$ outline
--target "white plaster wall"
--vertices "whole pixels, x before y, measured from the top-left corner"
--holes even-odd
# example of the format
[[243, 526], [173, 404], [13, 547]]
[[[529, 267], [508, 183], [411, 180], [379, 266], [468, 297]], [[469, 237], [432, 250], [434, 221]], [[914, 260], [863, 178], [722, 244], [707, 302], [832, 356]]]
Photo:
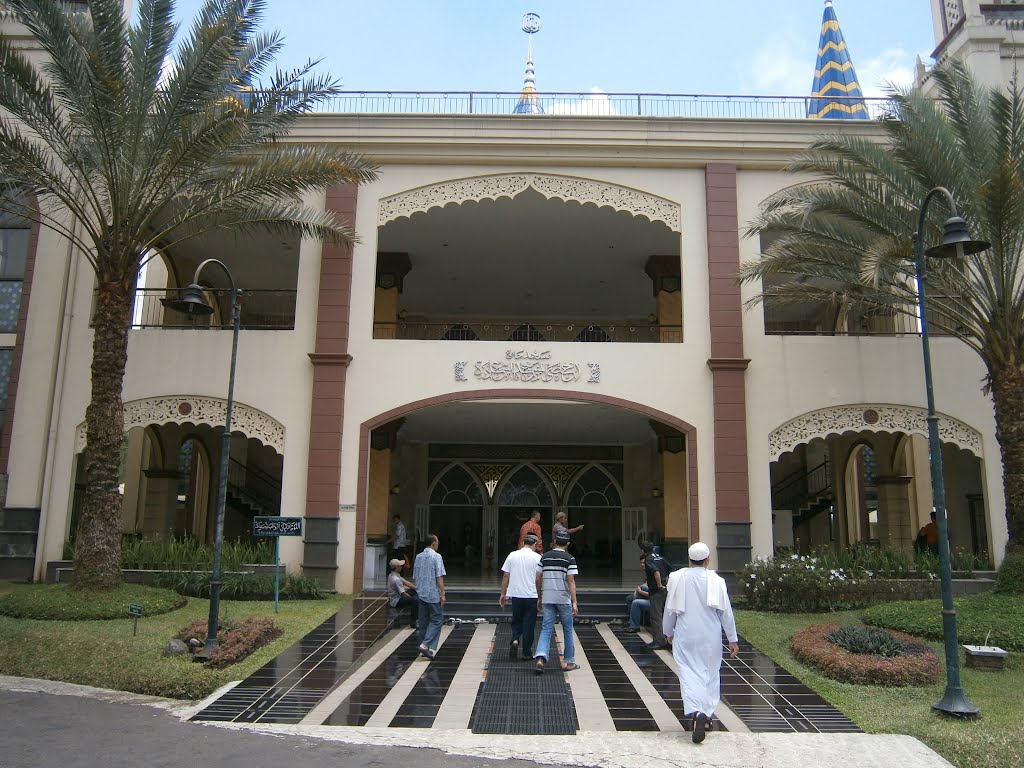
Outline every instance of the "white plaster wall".
[[[772, 551], [768, 435], [788, 420], [817, 409], [850, 404], [898, 404], [926, 408], [921, 344], [919, 336], [885, 337], [764, 336], [763, 314], [759, 305], [744, 313], [744, 342], [746, 355], [751, 359], [746, 378], [752, 530], [755, 555]], [[980, 390], [984, 369], [980, 359], [958, 340], [940, 337], [932, 339], [932, 358], [937, 411], [970, 425], [983, 434], [986, 495], [997, 560], [1001, 559], [1007, 536], [1001, 480], [1001, 471], [991, 401]], [[741, 228], [755, 216], [761, 200], [796, 179], [769, 171], [740, 171], [739, 214]], [[741, 239], [741, 261], [756, 259], [760, 251], [757, 238]], [[745, 301], [757, 293], [760, 287], [749, 283], [742, 290]]]
[[[308, 354], [314, 350], [321, 246], [318, 242], [304, 240], [300, 246], [295, 327], [292, 331], [242, 331], [239, 337], [234, 400], [265, 412], [285, 426], [285, 456], [282, 479], [282, 514], [303, 516], [305, 504], [312, 370]], [[87, 265], [83, 264], [68, 296], [68, 311], [66, 372], [52, 433], [54, 464], [47, 476], [45, 522], [40, 535], [40, 562], [58, 557], [68, 532], [75, 463], [75, 437], [89, 401], [93, 333], [89, 324], [95, 280]], [[142, 329], [131, 331], [122, 401], [169, 395], [185, 395], [227, 398], [232, 334], [228, 331]], [[43, 366], [48, 349], [58, 347], [53, 328], [62, 276], [55, 270], [41, 270], [37, 259], [37, 281], [33, 283], [31, 307], [42, 307], [38, 320], [30, 317], [30, 329], [43, 337], [31, 341], [33, 369]], [[282, 543], [282, 559], [292, 571], [301, 563], [302, 545], [300, 537], [288, 537]], [[17, 417], [36, 434], [42, 419], [37, 405], [31, 402], [23, 413], [22, 391], [19, 387]], [[324, 206], [324, 195], [311, 196], [308, 204]], [[27, 436], [19, 445], [31, 446], [41, 435]], [[44, 395], [23, 384], [35, 399]], [[19, 470], [18, 491], [25, 482]], [[37, 286], [43, 298], [37, 301]]]
[[10, 481], [6, 505], [13, 507], [37, 507], [41, 505], [42, 479], [46, 457], [46, 436], [52, 425], [51, 417], [61, 338], [61, 327], [65, 319], [62, 312], [65, 277], [71, 264], [71, 249], [68, 241], [47, 229], [41, 229], [39, 233], [18, 386], [13, 417], [11, 450], [8, 468]]
[[[670, 170], [546, 167], [543, 172], [594, 179], [635, 188], [681, 203], [683, 224], [682, 267], [684, 290], [684, 344], [626, 344], [582, 345], [570, 343], [529, 343], [374, 340], [372, 334], [378, 200], [398, 192], [451, 179], [524, 170], [491, 166], [387, 166], [378, 182], [360, 189], [356, 225], [362, 241], [355, 249], [349, 353], [354, 356], [348, 374], [345, 403], [341, 496], [342, 505], [357, 503], [359, 425], [376, 415], [404, 404], [452, 392], [515, 388], [510, 383], [481, 382], [472, 378], [472, 361], [504, 359], [505, 349], [550, 350], [553, 359], [579, 362], [583, 370], [581, 380], [568, 385], [552, 384], [520, 385], [523, 391], [546, 389], [589, 391], [640, 403], [667, 412], [698, 428], [699, 485], [702, 535], [714, 545], [714, 503], [711, 374], [705, 362], [710, 355], [703, 169]], [[343, 516], [341, 589], [352, 575], [346, 565], [354, 533], [354, 512]], [[601, 363], [601, 383], [588, 385], [586, 362]], [[467, 382], [454, 381], [454, 362], [467, 360]]]

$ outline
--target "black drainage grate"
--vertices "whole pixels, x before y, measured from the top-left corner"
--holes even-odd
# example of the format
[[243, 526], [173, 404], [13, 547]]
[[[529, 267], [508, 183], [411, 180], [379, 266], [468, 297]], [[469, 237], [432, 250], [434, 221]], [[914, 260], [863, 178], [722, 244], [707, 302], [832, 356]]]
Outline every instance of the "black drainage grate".
[[576, 734], [578, 723], [570, 689], [553, 653], [546, 672], [541, 675], [535, 674], [532, 660], [512, 661], [509, 657], [509, 645], [511, 638], [511, 626], [501, 623], [497, 628], [494, 644], [488, 663], [485, 681], [479, 690], [471, 721], [473, 733], [514, 734]]

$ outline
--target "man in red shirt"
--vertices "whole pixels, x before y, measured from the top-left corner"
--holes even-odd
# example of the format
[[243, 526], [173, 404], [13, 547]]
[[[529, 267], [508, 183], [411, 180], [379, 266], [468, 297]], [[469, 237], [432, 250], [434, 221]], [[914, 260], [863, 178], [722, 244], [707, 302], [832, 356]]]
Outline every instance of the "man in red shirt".
[[[536, 536], [539, 542], [542, 542], [542, 534], [539, 522], [541, 514], [538, 510], [532, 510], [530, 517], [521, 527], [518, 543], [518, 547], [522, 548], [526, 536], [532, 534]], [[542, 551], [542, 543], [539, 543], [537, 547], [538, 552]]]

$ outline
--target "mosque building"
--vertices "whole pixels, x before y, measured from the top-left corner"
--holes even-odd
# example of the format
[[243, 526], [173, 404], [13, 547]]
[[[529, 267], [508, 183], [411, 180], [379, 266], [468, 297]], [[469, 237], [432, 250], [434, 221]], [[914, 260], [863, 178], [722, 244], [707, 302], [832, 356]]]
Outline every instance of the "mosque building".
[[[345, 93], [297, 126], [292, 141], [340, 143], [380, 163], [377, 182], [327, 191], [319, 203], [353, 225], [360, 240], [351, 250], [311, 240], [210, 234], [157, 254], [139, 278], [124, 388], [123, 532], [135, 537], [212, 537], [231, 344], [229, 284], [212, 271], [204, 288], [217, 310], [205, 320], [178, 315], [165, 306], [207, 256], [226, 262], [243, 291], [225, 527], [226, 538], [247, 538], [255, 515], [301, 516], [303, 535], [280, 541], [286, 567], [345, 593], [379, 582], [392, 516], [399, 515], [416, 540], [436, 531], [452, 578], [490, 583], [530, 511], [540, 509], [545, 532], [561, 510], [582, 529], [572, 543], [583, 574], [616, 582], [639, 570], [637, 541], [651, 538], [676, 562], [696, 539], [709, 543], [715, 567], [730, 572], [756, 556], [865, 542], [908, 551], [931, 508], [920, 336], [898, 318], [852, 314], [830, 306], [748, 307], [759, 286], [736, 286], [738, 264], [759, 257], [764, 239], [742, 237], [763, 200], [794, 181], [782, 170], [796, 152], [827, 130], [877, 138], [882, 103], [864, 96], [831, 2], [826, 2], [811, 92], [804, 98], [608, 95], [595, 115], [592, 96], [558, 96], [558, 109], [536, 86], [533, 41], [540, 20], [524, 18], [529, 45], [522, 92], [434, 100]], [[0, 379], [4, 382], [0, 463], [6, 493], [0, 523], [0, 578], [42, 578], [62, 556], [81, 505], [94, 286], [87, 263], [56, 235], [9, 218], [0, 221]], [[937, 337], [932, 343], [952, 545], [998, 564], [1007, 538], [999, 453], [990, 399], [981, 393], [982, 362], [957, 339]], [[937, 57], [960, 56], [992, 83], [1009, 80], [1024, 6], [974, 0], [932, 0]]]

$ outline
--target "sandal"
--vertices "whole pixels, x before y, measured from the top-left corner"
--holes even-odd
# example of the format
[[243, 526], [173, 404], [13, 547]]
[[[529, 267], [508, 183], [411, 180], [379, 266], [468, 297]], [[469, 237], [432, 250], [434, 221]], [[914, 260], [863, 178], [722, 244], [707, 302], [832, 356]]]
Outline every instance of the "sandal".
[[545, 660], [542, 658], [538, 658], [535, 665], [535, 670], [536, 674], [543, 674], [545, 671]]
[[581, 666], [575, 663], [563, 663], [561, 666], [562, 671], [566, 672], [569, 671], [580, 670]]

